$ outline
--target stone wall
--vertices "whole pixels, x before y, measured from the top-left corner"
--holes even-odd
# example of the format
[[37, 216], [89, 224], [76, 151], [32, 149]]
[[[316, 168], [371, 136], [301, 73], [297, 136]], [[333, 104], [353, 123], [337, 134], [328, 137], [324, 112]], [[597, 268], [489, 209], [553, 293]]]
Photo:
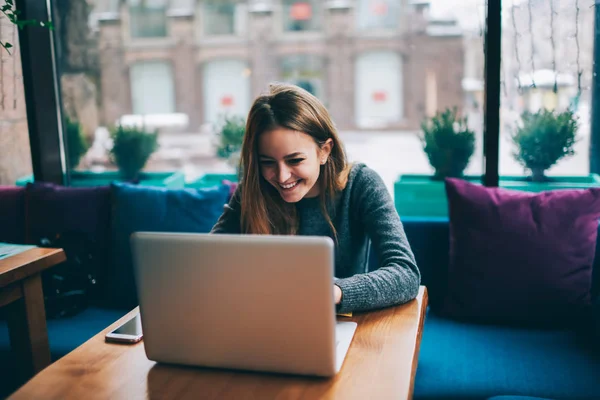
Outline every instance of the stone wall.
[[22, 76], [21, 60], [18, 41], [18, 31], [3, 15], [0, 19], [0, 37], [3, 42], [9, 41], [14, 47], [10, 50], [11, 54], [0, 48], [0, 185], [12, 185], [20, 177], [32, 173], [31, 159]]

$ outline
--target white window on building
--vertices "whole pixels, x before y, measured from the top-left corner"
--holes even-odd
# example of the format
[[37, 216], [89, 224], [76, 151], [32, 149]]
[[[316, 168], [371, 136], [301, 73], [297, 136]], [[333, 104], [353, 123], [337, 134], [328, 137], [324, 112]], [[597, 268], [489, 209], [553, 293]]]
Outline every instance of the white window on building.
[[221, 35], [233, 35], [240, 36], [245, 35], [247, 28], [247, 23], [248, 9], [246, 4], [237, 0], [205, 0], [203, 3], [203, 13], [202, 20], [204, 36]]
[[324, 102], [326, 102], [325, 96], [324, 77], [325, 70], [324, 59], [320, 56], [300, 54], [296, 55], [286, 56], [282, 58], [280, 67], [281, 69], [281, 79], [286, 82], [296, 85], [306, 90]]
[[226, 115], [232, 116], [237, 115], [245, 119], [250, 108], [250, 70], [246, 62], [239, 60], [216, 60], [205, 63], [203, 74], [203, 84], [204, 118], [206, 123], [217, 123]]
[[283, 27], [284, 31], [315, 31], [321, 29], [322, 11], [322, 0], [282, 0], [282, 13]]
[[358, 0], [356, 16], [358, 20], [358, 28], [361, 30], [379, 30], [383, 29], [388, 30], [393, 30], [398, 28], [399, 22], [401, 1], [396, 0]]
[[127, 2], [129, 13], [130, 34], [132, 38], [146, 38], [167, 37], [167, 18], [166, 14], [167, 6], [167, 0], [128, 0]]
[[355, 72], [356, 93], [355, 102], [357, 125], [364, 128], [382, 128], [398, 122], [403, 118], [403, 103], [402, 64], [400, 54], [383, 50], [382, 52], [370, 52], [360, 55], [357, 60]]
[[148, 61], [133, 64], [130, 69], [132, 101], [133, 107], [133, 113], [141, 115], [175, 113], [175, 95], [173, 75], [170, 63], [162, 61]]

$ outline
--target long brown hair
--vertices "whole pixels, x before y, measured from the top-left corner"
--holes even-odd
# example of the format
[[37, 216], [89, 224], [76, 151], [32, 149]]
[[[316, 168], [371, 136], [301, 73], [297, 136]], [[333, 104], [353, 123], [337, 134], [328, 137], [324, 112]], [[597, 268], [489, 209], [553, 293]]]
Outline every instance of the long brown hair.
[[296, 234], [298, 229], [298, 219], [295, 206], [284, 201], [278, 192], [262, 177], [258, 155], [258, 138], [261, 133], [278, 128], [283, 128], [305, 133], [311, 136], [320, 148], [331, 138], [333, 145], [328, 161], [321, 167], [320, 175], [316, 184], [320, 185], [319, 197], [322, 212], [332, 230], [333, 234], [337, 236], [332, 220], [328, 212], [328, 205], [335, 199], [335, 194], [343, 189], [346, 184], [349, 168], [344, 150], [336, 129], [326, 108], [317, 98], [305, 90], [293, 85], [276, 83], [270, 85], [269, 92], [256, 98], [249, 113], [241, 152], [240, 167], [243, 175], [240, 182], [241, 188], [241, 232], [253, 234]]

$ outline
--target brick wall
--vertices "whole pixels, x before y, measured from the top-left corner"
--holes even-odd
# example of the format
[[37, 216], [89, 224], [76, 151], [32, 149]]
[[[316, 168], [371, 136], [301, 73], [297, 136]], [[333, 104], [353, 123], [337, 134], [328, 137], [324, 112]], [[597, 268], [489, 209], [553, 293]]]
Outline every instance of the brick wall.
[[18, 33], [14, 26], [3, 15], [0, 19], [0, 37], [3, 42], [9, 41], [13, 46], [10, 55], [5, 49], [0, 49], [0, 185], [13, 184], [20, 177], [32, 173], [31, 156], [30, 151], [22, 77], [21, 61], [18, 43]]

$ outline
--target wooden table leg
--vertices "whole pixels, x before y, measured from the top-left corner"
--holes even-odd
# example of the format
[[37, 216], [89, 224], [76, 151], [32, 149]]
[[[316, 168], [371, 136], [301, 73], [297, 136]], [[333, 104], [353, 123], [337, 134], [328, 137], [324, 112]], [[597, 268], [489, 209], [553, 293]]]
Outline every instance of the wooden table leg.
[[16, 355], [17, 367], [23, 380], [27, 380], [50, 364], [51, 360], [47, 330], [41, 275], [37, 273], [21, 282], [23, 297], [8, 306], [8, 322], [11, 345]]

